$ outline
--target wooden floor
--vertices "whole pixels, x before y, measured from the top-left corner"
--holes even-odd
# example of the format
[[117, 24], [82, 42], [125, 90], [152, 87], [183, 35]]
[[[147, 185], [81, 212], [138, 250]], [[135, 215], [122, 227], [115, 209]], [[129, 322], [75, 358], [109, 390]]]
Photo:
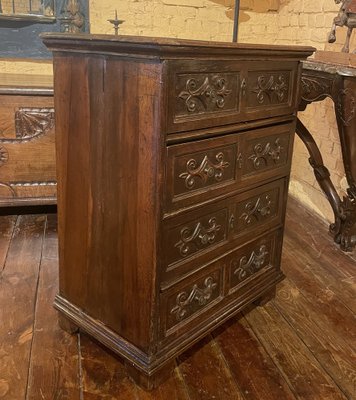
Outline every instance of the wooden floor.
[[355, 319], [356, 299], [354, 287], [356, 264], [355, 259], [337, 249], [328, 236], [326, 226], [303, 210], [294, 200], [290, 199], [282, 266], [287, 278], [278, 288], [276, 299], [265, 306], [239, 316], [208, 337], [178, 359], [174, 376], [154, 392], [146, 393], [134, 385], [126, 375], [121, 361], [110, 354], [83, 334], [71, 336], [58, 328], [52, 302], [57, 289], [57, 239], [55, 215], [0, 216], [0, 399], [16, 400], [29, 399], [38, 400], [151, 399], [158, 400], [239, 399], [279, 400], [300, 399], [321, 400], [356, 399]]

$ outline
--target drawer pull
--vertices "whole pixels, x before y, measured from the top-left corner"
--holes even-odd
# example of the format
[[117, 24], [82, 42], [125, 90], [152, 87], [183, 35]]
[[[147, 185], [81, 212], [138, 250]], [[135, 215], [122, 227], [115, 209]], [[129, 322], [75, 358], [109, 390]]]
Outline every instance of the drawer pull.
[[252, 160], [255, 169], [259, 169], [260, 167], [268, 164], [268, 158], [272, 159], [276, 164], [280, 160], [280, 156], [283, 149], [280, 143], [280, 139], [278, 137], [273, 144], [269, 142], [264, 145], [261, 142], [254, 146], [254, 154], [248, 157], [248, 159]]
[[217, 286], [217, 284], [211, 276], [205, 279], [203, 288], [199, 288], [197, 284], [194, 285], [189, 293], [185, 291], [179, 293], [176, 298], [176, 305], [171, 309], [170, 313], [175, 315], [177, 321], [181, 321], [188, 315], [189, 311], [189, 307], [192, 303], [197, 302], [199, 306], [203, 306], [207, 304], [211, 298], [214, 290]]
[[239, 261], [234, 259], [232, 262], [232, 266], [234, 269], [233, 274], [238, 276], [238, 281], [240, 282], [244, 280], [255, 273], [263, 267], [266, 261], [266, 258], [269, 253], [266, 246], [262, 245], [258, 250], [252, 252], [249, 257], [245, 256], [241, 257]]
[[186, 256], [189, 252], [190, 248], [190, 244], [197, 242], [198, 246], [201, 245], [205, 246], [214, 243], [217, 233], [221, 229], [221, 225], [218, 225], [215, 217], [209, 218], [209, 225], [207, 229], [199, 222], [193, 230], [188, 227], [183, 228], [180, 233], [181, 235], [181, 240], [174, 245], [179, 249], [182, 256]]
[[256, 203], [250, 202], [246, 204], [245, 209], [246, 211], [239, 217], [244, 221], [245, 225], [249, 225], [255, 219], [259, 220], [261, 217], [265, 217], [271, 214], [271, 207], [272, 203], [270, 198], [269, 195], [266, 195], [263, 200], [260, 196], [257, 200]]
[[200, 86], [196, 78], [191, 78], [187, 80], [185, 90], [181, 91], [178, 96], [180, 99], [184, 100], [188, 111], [191, 113], [197, 112], [200, 104], [207, 111], [212, 105], [219, 109], [223, 109], [225, 105], [225, 97], [229, 96], [232, 92], [232, 90], [226, 88], [228, 83], [226, 79], [220, 76], [214, 76], [211, 81], [209, 76], [207, 75]]
[[195, 159], [191, 159], [187, 162], [186, 167], [186, 172], [181, 173], [179, 176], [180, 178], [185, 179], [185, 185], [187, 189], [191, 189], [195, 187], [196, 179], [201, 179], [205, 184], [209, 178], [212, 178], [219, 182], [223, 177], [223, 170], [229, 167], [230, 163], [224, 160], [224, 153], [220, 152], [215, 155], [216, 163], [209, 160], [208, 156], [205, 155], [199, 166]]
[[229, 225], [230, 229], [234, 229], [235, 222], [235, 218], [233, 213], [230, 217], [229, 221]]
[[241, 93], [243, 97], [247, 94], [246, 93], [247, 83], [246, 78], [244, 78], [241, 83]]

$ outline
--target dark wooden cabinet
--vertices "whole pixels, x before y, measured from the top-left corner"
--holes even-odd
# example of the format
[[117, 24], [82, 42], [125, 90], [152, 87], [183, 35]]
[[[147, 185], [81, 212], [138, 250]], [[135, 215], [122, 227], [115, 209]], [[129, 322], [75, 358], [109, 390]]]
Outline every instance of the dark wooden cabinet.
[[55, 204], [56, 198], [55, 143], [54, 125], [53, 82], [52, 77], [31, 76], [10, 74], [0, 74], [0, 206], [34, 205], [43, 204]]
[[124, 358], [133, 377], [147, 388], [156, 385], [168, 372], [174, 358], [186, 348], [247, 305], [268, 295], [283, 277], [280, 267], [284, 220], [298, 99], [297, 90], [301, 72], [300, 60], [312, 54], [313, 48], [245, 45], [130, 37], [47, 34], [43, 41], [54, 53], [60, 252], [60, 292], [54, 303], [67, 329], [79, 327]]

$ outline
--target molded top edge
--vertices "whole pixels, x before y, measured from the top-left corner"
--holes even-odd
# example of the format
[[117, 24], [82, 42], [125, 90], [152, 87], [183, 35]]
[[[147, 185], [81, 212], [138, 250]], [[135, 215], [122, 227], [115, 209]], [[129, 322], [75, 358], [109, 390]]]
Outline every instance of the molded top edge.
[[315, 51], [315, 48], [308, 46], [265, 45], [259, 44], [249, 44], [195, 40], [185, 40], [181, 39], [120, 35], [105, 35], [54, 33], [45, 33], [40, 35], [46, 46], [53, 51], [78, 51], [95, 52], [99, 51], [121, 54], [144, 54], [155, 57], [159, 56], [174, 55], [181, 56], [194, 53], [195, 57], [213, 55], [224, 55], [229, 56], [233, 55], [256, 54], [269, 54], [276, 53], [280, 55], [284, 53], [302, 58], [309, 56]]

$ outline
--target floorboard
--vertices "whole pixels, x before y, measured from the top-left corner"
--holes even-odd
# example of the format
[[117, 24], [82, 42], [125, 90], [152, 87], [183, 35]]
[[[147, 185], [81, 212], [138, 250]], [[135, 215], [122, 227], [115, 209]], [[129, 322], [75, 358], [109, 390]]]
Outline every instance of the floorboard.
[[0, 216], [0, 399], [11, 400], [274, 400], [352, 400], [356, 398], [355, 317], [356, 304], [355, 287], [356, 256], [341, 252], [328, 234], [327, 225], [308, 212], [295, 200], [289, 199], [282, 266], [287, 278], [278, 287], [276, 298], [263, 307], [258, 307], [231, 320], [179, 357], [174, 374], [155, 391], [145, 392], [134, 384], [127, 375], [121, 360], [84, 334], [70, 335], [60, 329], [52, 303], [58, 288], [58, 251], [56, 215]]

